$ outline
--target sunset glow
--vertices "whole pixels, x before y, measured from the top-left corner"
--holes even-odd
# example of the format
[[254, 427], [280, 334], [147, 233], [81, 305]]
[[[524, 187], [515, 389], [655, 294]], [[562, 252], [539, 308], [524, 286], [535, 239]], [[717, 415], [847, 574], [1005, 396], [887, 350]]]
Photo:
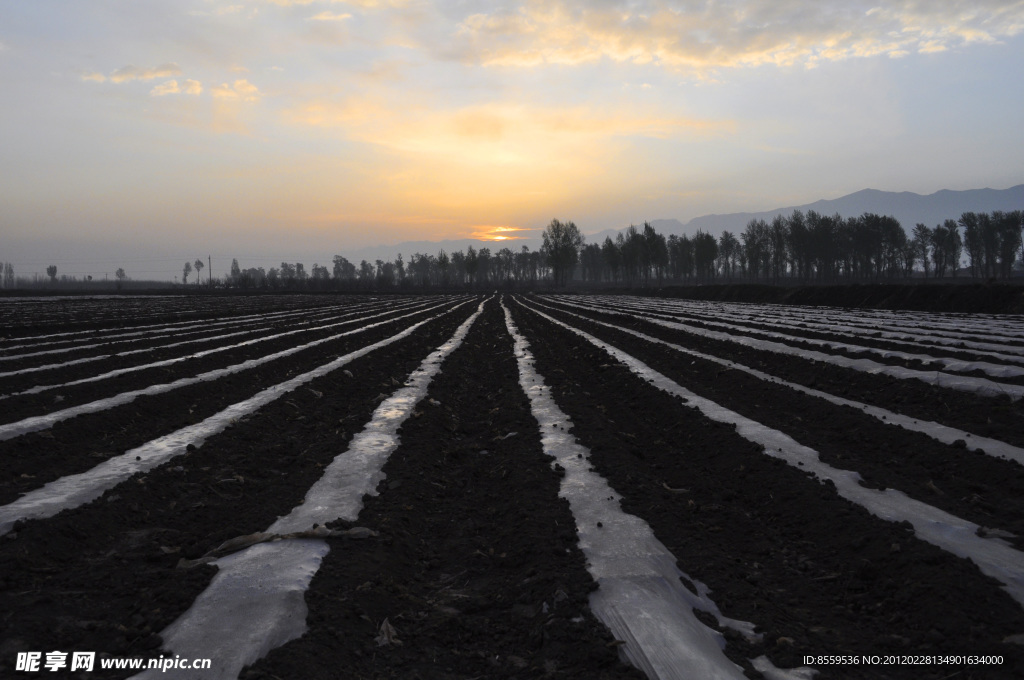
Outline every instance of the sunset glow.
[[[179, 3], [5, 3], [0, 12], [0, 109], [3, 113], [0, 195], [5, 253], [26, 273], [54, 257], [85, 273], [125, 261], [139, 275], [146, 257], [206, 254], [252, 261], [329, 260], [332, 254], [379, 244], [468, 238], [510, 242], [533, 237], [556, 215], [574, 220], [586, 234], [654, 219], [775, 208], [871, 188], [926, 192], [1020, 184], [1019, 150], [1024, 144], [1019, 118], [1024, 81], [1024, 5], [999, 2], [708, 2], [347, 2], [320, 0], [189, 0]], [[174, 269], [161, 263], [149, 268], [170, 277]]]
[[469, 237], [483, 241], [508, 241], [519, 240], [534, 235], [539, 230], [506, 226], [477, 226]]

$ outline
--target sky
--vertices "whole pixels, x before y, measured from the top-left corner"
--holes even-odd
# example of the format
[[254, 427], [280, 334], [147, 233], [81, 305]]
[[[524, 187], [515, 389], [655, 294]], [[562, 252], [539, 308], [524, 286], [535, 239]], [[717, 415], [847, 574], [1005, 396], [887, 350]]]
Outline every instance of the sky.
[[106, 276], [123, 266], [130, 277], [172, 280], [186, 259], [213, 257], [215, 276], [235, 257], [243, 267], [290, 261], [327, 264], [333, 255], [401, 241], [482, 238], [515, 247], [517, 238], [536, 237], [551, 219], [573, 220], [585, 234], [653, 220], [775, 208], [834, 198], [866, 188], [929, 193], [943, 189], [1006, 188], [1023, 182], [1024, 0], [812, 1], [779, 0], [478, 2], [474, 0], [160, 0], [0, 0], [0, 258], [25, 276], [56, 263], [61, 274]]

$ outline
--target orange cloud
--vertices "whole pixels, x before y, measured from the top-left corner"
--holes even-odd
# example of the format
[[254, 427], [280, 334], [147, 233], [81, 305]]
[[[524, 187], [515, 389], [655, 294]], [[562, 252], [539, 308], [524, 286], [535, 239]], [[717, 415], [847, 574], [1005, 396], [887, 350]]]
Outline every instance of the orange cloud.
[[182, 93], [195, 96], [201, 94], [202, 90], [202, 86], [200, 82], [192, 79], [186, 79], [181, 86], [176, 80], [170, 80], [156, 86], [150, 92], [151, 96], [163, 96]]
[[166, 63], [159, 66], [151, 68], [141, 68], [131, 65], [115, 70], [110, 76], [110, 80], [116, 83], [120, 83], [138, 79], [141, 80], [151, 80], [157, 78], [163, 78], [177, 76], [182, 74], [181, 68], [175, 63]]
[[151, 96], [164, 96], [172, 94], [176, 94], [181, 92], [178, 82], [175, 80], [170, 80], [154, 87], [150, 92]]
[[216, 86], [211, 89], [211, 93], [214, 98], [225, 100], [243, 100], [247, 102], [254, 102], [259, 100], [260, 93], [257, 87], [245, 79], [240, 79], [235, 81], [231, 86], [226, 83]]
[[352, 15], [348, 13], [337, 14], [329, 11], [324, 11], [307, 18], [308, 21], [343, 21], [352, 18]]

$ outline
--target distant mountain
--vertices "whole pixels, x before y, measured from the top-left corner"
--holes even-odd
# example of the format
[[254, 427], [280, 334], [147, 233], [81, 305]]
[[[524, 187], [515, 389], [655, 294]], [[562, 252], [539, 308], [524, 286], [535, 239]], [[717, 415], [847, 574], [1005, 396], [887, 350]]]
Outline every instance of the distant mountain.
[[[812, 210], [825, 215], [839, 214], [844, 217], [858, 216], [866, 212], [894, 216], [909, 233], [918, 222], [933, 227], [947, 219], [958, 219], [963, 212], [981, 212], [1006, 211], [1024, 209], [1024, 183], [1004, 190], [983, 189], [959, 191], [943, 190], [925, 196], [910, 192], [890, 192], [867, 189], [835, 199], [817, 201], [809, 204], [780, 208], [764, 212], [701, 216], [690, 220], [684, 227], [676, 220], [659, 220], [651, 224], [663, 234], [686, 234], [691, 236], [699, 230], [718, 236], [725, 229], [738, 235], [752, 219], [770, 220], [778, 214], [789, 215], [795, 210], [807, 211]], [[658, 224], [675, 222], [672, 228], [662, 230]]]
[[605, 230], [591, 234], [585, 234], [585, 242], [588, 244], [595, 243], [599, 245], [603, 243], [606, 237], [610, 237], [614, 240], [617, 235], [620, 231], [619, 229], [605, 229]]
[[676, 219], [660, 219], [651, 221], [651, 225], [657, 232], [665, 235], [674, 234], [682, 234], [686, 228], [686, 225]]

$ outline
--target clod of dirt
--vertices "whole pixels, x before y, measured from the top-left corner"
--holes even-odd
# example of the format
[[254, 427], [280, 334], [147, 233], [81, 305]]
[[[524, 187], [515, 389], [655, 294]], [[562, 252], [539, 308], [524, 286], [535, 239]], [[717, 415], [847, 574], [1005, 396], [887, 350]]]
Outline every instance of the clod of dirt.
[[375, 640], [378, 646], [399, 645], [403, 645], [402, 641], [397, 638], [397, 631], [390, 623], [388, 618], [385, 618], [380, 627]]

